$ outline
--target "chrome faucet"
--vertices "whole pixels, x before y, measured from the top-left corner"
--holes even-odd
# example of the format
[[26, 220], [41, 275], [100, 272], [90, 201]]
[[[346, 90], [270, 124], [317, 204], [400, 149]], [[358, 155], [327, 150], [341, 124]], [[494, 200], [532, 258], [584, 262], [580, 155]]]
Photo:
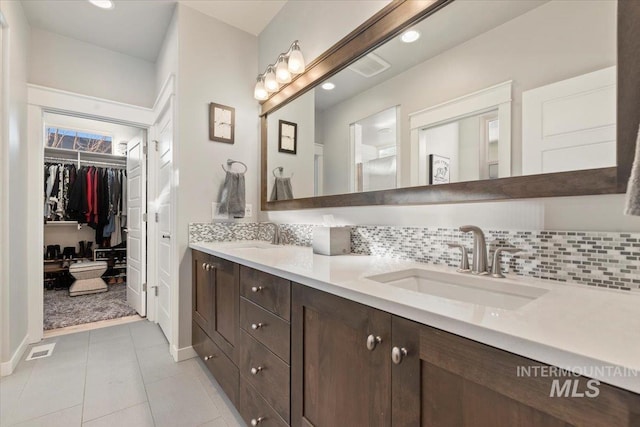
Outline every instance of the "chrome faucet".
[[479, 227], [471, 225], [465, 225], [458, 228], [463, 232], [473, 232], [474, 239], [472, 269], [472, 274], [484, 275], [488, 275], [487, 255], [487, 251], [485, 237], [483, 232]]
[[280, 228], [278, 224], [269, 222], [264, 222], [266, 223], [259, 223], [262, 225], [269, 225], [273, 226], [273, 235], [271, 240], [271, 244], [275, 245], [279, 245], [282, 244], [282, 233]]

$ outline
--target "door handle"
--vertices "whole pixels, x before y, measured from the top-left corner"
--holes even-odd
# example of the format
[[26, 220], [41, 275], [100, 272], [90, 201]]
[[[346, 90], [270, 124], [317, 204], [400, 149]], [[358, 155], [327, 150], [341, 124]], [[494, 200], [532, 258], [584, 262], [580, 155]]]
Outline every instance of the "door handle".
[[162, 234], [162, 238], [166, 239], [170, 239], [171, 237], [171, 235], [169, 234]]

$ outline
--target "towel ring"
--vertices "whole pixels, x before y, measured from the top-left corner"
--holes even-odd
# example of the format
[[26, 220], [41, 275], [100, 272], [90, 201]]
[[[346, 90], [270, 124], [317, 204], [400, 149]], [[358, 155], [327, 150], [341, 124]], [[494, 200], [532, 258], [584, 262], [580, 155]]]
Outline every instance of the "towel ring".
[[224, 165], [221, 165], [223, 170], [226, 172], [231, 172], [231, 166], [235, 163], [237, 163], [243, 166], [244, 168], [245, 169], [241, 172], [238, 173], [246, 173], [248, 169], [247, 165], [244, 163], [240, 161], [237, 161], [229, 159], [227, 161], [227, 165], [226, 169]]
[[[281, 166], [277, 166], [279, 167], [274, 168], [272, 172], [272, 173], [275, 178], [279, 178], [276, 174], [276, 170], [278, 170], [280, 174], [280, 178], [284, 178], [284, 168]], [[290, 177], [293, 177], [294, 174], [292, 173]]]

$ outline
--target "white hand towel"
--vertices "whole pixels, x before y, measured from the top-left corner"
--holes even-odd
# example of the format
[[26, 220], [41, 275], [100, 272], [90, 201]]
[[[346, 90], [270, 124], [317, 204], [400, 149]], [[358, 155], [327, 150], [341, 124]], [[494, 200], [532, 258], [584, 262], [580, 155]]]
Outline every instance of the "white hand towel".
[[639, 131], [638, 138], [636, 144], [636, 152], [627, 188], [626, 202], [625, 215], [631, 215], [640, 216], [640, 129]]

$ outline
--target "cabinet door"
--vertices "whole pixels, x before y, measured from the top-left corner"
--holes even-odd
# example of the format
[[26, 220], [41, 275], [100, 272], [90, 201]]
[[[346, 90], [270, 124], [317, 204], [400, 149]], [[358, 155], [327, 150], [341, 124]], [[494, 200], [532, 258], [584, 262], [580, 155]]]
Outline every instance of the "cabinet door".
[[192, 304], [193, 320], [208, 334], [212, 334], [214, 321], [213, 318], [213, 293], [212, 274], [210, 264], [210, 256], [202, 252], [193, 250], [192, 253], [192, 273], [193, 277], [192, 294]]
[[[291, 362], [292, 382], [291, 426], [333, 427], [338, 426], [389, 426], [391, 398], [390, 335], [391, 322], [389, 314], [342, 298], [296, 284], [292, 284], [292, 358]], [[373, 349], [368, 350], [367, 341], [369, 335], [382, 338]]]
[[213, 296], [213, 326], [210, 335], [212, 339], [236, 365], [238, 364], [239, 352], [237, 347], [239, 339], [239, 265], [223, 259], [212, 256], [210, 262], [212, 266]]
[[[392, 368], [392, 414], [393, 426], [458, 427], [587, 427], [640, 426], [640, 401], [630, 393], [599, 383], [597, 397], [588, 397], [587, 378], [563, 375], [558, 376], [524, 375], [528, 368], [530, 373], [544, 364], [448, 333], [394, 316], [392, 329], [394, 345], [402, 356]], [[570, 388], [566, 388], [561, 396], [550, 397], [554, 380], [561, 386], [570, 381]]]

